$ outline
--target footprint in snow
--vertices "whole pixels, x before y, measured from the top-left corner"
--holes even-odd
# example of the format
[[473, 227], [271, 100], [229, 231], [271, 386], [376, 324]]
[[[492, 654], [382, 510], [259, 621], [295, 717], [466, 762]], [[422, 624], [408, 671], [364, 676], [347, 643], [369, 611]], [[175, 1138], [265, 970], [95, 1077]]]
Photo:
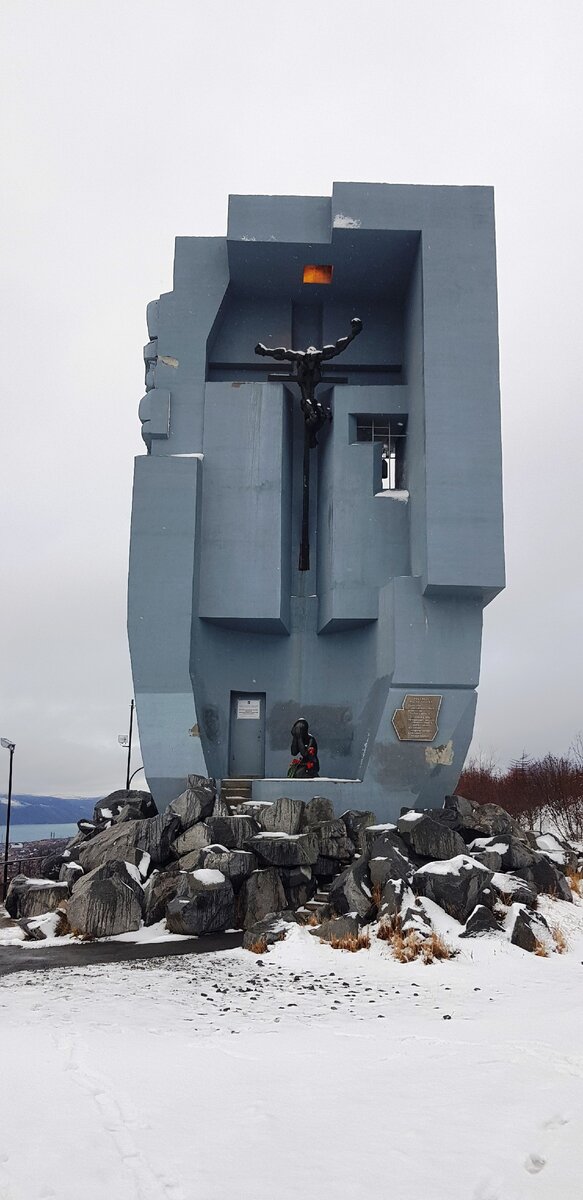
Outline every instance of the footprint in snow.
[[546, 1159], [540, 1155], [533, 1153], [528, 1155], [524, 1163], [525, 1170], [531, 1174], [537, 1174], [546, 1166]]

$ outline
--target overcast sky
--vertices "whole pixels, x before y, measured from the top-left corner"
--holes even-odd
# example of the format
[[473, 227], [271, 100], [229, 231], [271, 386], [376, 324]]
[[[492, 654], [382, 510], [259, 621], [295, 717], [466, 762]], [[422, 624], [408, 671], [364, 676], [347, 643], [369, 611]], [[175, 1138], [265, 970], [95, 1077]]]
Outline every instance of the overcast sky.
[[[2, 316], [0, 734], [16, 740], [15, 791], [93, 796], [123, 784], [125, 764], [116, 736], [125, 729], [132, 690], [125, 625], [127, 563], [133, 456], [144, 452], [136, 409], [142, 393], [146, 303], [171, 287], [174, 235], [224, 235], [228, 193], [329, 194], [333, 180], [494, 185], [496, 190], [508, 588], [487, 610], [475, 746], [505, 762], [523, 752], [564, 751], [582, 727], [583, 450], [581, 270], [583, 5], [575, 0], [213, 0], [2, 0], [0, 86], [2, 138]], [[1, 751], [0, 789], [8, 761]]]

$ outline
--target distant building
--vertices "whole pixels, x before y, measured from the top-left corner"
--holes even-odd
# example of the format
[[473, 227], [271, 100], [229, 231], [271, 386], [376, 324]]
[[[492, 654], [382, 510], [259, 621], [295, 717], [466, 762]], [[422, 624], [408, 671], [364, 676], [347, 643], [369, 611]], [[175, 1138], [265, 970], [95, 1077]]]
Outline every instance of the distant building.
[[[483, 607], [504, 587], [496, 284], [493, 195], [490, 188], [336, 184], [330, 197], [231, 196], [227, 237], [178, 237], [173, 290], [148, 306], [147, 391], [139, 409], [147, 455], [136, 458], [131, 537], [128, 626], [140, 738], [148, 784], [161, 807], [182, 790], [187, 772], [252, 780], [252, 797], [328, 795], [338, 808], [372, 807], [380, 819], [391, 819], [403, 805], [437, 806], [457, 782], [472, 735], [479, 671]], [[310, 569], [297, 569], [302, 516], [304, 426], [297, 385], [284, 377], [290, 365], [255, 355], [254, 345], [319, 347], [348, 333], [353, 316], [361, 317], [364, 331], [324, 369], [318, 393], [334, 414], [310, 454]], [[287, 780], [291, 725], [302, 714], [317, 737], [323, 780]]]

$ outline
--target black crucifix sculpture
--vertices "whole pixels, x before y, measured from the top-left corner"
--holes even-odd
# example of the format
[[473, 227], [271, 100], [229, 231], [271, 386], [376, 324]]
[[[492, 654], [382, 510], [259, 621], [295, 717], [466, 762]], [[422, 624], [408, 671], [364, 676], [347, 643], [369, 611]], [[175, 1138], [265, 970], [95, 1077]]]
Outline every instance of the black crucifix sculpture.
[[283, 347], [269, 348], [258, 342], [254, 353], [294, 364], [295, 372], [288, 377], [299, 384], [301, 395], [301, 405], [305, 423], [303, 469], [303, 492], [302, 533], [299, 560], [299, 571], [309, 570], [309, 519], [310, 449], [317, 445], [317, 434], [327, 420], [331, 419], [330, 410], [324, 407], [315, 394], [315, 389], [322, 380], [321, 363], [340, 355], [362, 330], [362, 321], [356, 317], [351, 320], [351, 333], [338, 339], [334, 345], [326, 345], [321, 350], [310, 345], [304, 352]]

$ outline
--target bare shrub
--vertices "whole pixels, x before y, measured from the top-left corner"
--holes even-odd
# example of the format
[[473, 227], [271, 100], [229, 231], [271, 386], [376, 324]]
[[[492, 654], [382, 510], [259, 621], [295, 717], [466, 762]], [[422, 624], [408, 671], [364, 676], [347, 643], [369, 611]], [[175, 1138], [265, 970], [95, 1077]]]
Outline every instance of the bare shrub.
[[576, 895], [581, 896], [583, 895], [583, 872], [574, 867], [568, 867], [566, 871], [566, 877], [571, 889]]
[[72, 932], [69, 922], [67, 912], [65, 908], [60, 908], [56, 910], [57, 920], [55, 930], [55, 936], [58, 937], [66, 936]]
[[548, 754], [537, 760], [524, 754], [505, 771], [499, 770], [493, 760], [470, 759], [460, 778], [455, 792], [479, 804], [498, 803], [526, 828], [538, 828], [542, 831], [545, 824], [551, 824], [563, 838], [570, 840], [580, 840], [583, 836], [583, 734], [579, 736], [566, 755]]
[[367, 932], [357, 934], [347, 934], [341, 937], [332, 938], [328, 944], [334, 949], [347, 950], [351, 952], [355, 952], [362, 949], [370, 949], [370, 937]]
[[377, 930], [377, 937], [390, 945], [394, 956], [399, 962], [407, 963], [419, 959], [427, 965], [439, 960], [447, 960], [453, 958], [457, 952], [448, 946], [440, 935], [433, 931], [430, 935], [425, 935], [413, 929], [403, 934], [401, 918], [397, 916], [382, 921]]

